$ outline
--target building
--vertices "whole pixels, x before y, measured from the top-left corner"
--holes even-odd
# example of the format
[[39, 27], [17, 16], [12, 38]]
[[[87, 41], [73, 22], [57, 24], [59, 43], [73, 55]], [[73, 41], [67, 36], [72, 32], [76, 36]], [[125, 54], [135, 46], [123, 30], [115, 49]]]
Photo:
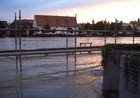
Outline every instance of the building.
[[139, 28], [140, 26], [140, 21], [131, 21], [130, 23], [133, 28], [134, 26], [134, 29], [140, 30]]
[[80, 30], [85, 30], [85, 23], [79, 23], [78, 26]]
[[[33, 22], [33, 20], [31, 19], [22, 19], [21, 22], [21, 28], [29, 29], [32, 28]], [[11, 24], [10, 26], [11, 28], [15, 28], [15, 19]], [[16, 21], [17, 25], [17, 28], [19, 28], [20, 22], [19, 20]]]
[[125, 29], [131, 24], [127, 23], [122, 23], [123, 30], [127, 30]]
[[[44, 26], [48, 24], [50, 27], [50, 29], [56, 31], [54, 30], [75, 30], [75, 27], [77, 31], [78, 29], [78, 25], [77, 24], [76, 17], [62, 16], [57, 16], [43, 15], [34, 15], [33, 28], [45, 29], [44, 28]], [[54, 33], [57, 34], [64, 34], [67, 32], [57, 31]], [[73, 33], [72, 31], [71, 33]]]
[[[33, 20], [31, 19], [22, 19], [20, 20], [16, 20], [15, 22], [15, 20], [10, 24], [10, 28], [19, 28], [21, 25], [21, 29], [32, 29], [33, 27], [32, 28], [33, 22]], [[22, 32], [22, 36], [27, 36], [32, 35], [31, 32], [32, 31], [24, 31], [26, 32]], [[15, 34], [13, 33], [11, 33], [10, 36], [15, 36]], [[16, 26], [15, 24], [16, 22]]]

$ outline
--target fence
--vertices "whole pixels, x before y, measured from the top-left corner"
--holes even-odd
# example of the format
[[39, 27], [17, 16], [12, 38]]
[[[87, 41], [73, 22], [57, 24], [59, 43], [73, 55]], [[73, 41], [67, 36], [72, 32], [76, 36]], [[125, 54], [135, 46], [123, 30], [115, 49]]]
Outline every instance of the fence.
[[[35, 31], [33, 32], [38, 31], [52, 31], [49, 29], [40, 30], [38, 29], [22, 29], [18, 28], [20, 29], [0, 29], [0, 31], [11, 31], [15, 33], [15, 52], [19, 51], [19, 52], [20, 54], [21, 55], [17, 55], [16, 58], [16, 68], [18, 71], [19, 69], [21, 73], [22, 71], [22, 57], [21, 59], [22, 54], [21, 53], [22, 48], [21, 44], [22, 42], [21, 38], [22, 40], [21, 32], [30, 31]], [[134, 42], [135, 40], [134, 41], [135, 37], [135, 33], [140, 33], [132, 30], [127, 31], [126, 29], [126, 31], [118, 30], [120, 31], [116, 30], [78, 30], [74, 29], [76, 30], [55, 30], [58, 31], [66, 32], [66, 46], [66, 50], [68, 50], [68, 34], [67, 32], [75, 32], [75, 50], [74, 54], [75, 64], [75, 71], [76, 69], [76, 53], [77, 45], [76, 47], [77, 39], [77, 32], [100, 32], [104, 33], [104, 45], [105, 45], [107, 40], [106, 37], [107, 37], [106, 34], [108, 32], [115, 32], [114, 35], [115, 33], [114, 40], [114, 44], [116, 44], [117, 40], [116, 32], [133, 32], [132, 37], [133, 41], [132, 39], [132, 44], [136, 43]], [[68, 54], [67, 52], [66, 59], [67, 61], [66, 68], [68, 71]], [[18, 67], [18, 58], [19, 60], [20, 65]], [[19, 40], [19, 46], [18, 45], [17, 40]], [[19, 49], [18, 51], [18, 46], [19, 48]]]

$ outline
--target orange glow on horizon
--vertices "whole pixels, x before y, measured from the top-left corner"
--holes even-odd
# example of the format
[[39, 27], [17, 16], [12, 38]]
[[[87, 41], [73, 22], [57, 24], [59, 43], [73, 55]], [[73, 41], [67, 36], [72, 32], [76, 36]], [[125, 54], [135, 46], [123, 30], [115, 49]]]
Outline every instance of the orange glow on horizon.
[[76, 13], [77, 15], [77, 22], [80, 23], [85, 22], [83, 23], [89, 22], [91, 23], [94, 18], [95, 22], [102, 21], [100, 20], [104, 20], [106, 19], [107, 21], [114, 22], [116, 18], [121, 21], [128, 23], [133, 20], [137, 20], [140, 16], [139, 9], [140, 1], [138, 0], [131, 1], [131, 0], [129, 1], [117, 2], [113, 2], [113, 1], [108, 3], [100, 4], [95, 5], [93, 4], [82, 6], [77, 7], [73, 8], [67, 8], [62, 10], [62, 9], [55, 10], [48, 12], [43, 12], [43, 11], [40, 13], [39, 14], [55, 15], [68, 16], [66, 15], [71, 16], [75, 16]]

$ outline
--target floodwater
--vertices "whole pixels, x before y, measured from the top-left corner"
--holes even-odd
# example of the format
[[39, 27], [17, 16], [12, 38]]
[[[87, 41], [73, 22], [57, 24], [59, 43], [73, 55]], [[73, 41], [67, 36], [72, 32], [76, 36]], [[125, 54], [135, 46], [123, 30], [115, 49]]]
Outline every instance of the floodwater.
[[[102, 93], [102, 67], [98, 65], [100, 65], [101, 59], [102, 61], [101, 53], [90, 53], [92, 54], [84, 53], [78, 53], [76, 57], [76, 72], [74, 71], [75, 69], [75, 59], [73, 54], [69, 54], [67, 59], [65, 54], [55, 54], [47, 56], [43, 55], [27, 56], [22, 56], [22, 74], [20, 71], [16, 72], [16, 59], [13, 55], [13, 57], [8, 56], [2, 57], [0, 57], [0, 98], [103, 98]], [[22, 49], [32, 49], [51, 48], [66, 47], [66, 44], [70, 47], [74, 47], [75, 45], [75, 38], [73, 37], [68, 38], [68, 42], [69, 43], [66, 43], [67, 38], [63, 37], [53, 37], [43, 38], [40, 37], [36, 38], [23, 38], [21, 39], [22, 41], [21, 45]], [[102, 37], [77, 37], [77, 42], [76, 46], [79, 46], [79, 43], [88, 42], [92, 42], [92, 46], [103, 45], [104, 45], [104, 38]], [[15, 39], [13, 38], [0, 38], [0, 50], [10, 50], [15, 49]], [[133, 38], [129, 37], [119, 37], [121, 38], [117, 38], [117, 43], [132, 43]], [[107, 43], [114, 43], [114, 38], [112, 37], [107, 37]], [[135, 42], [139, 44], [139, 38], [135, 38]], [[68, 60], [68, 72], [66, 69], [67, 62]], [[93, 68], [96, 66], [98, 66], [99, 67]], [[18, 44], [19, 46], [19, 42], [18, 40]], [[19, 61], [18, 64], [19, 66]]]

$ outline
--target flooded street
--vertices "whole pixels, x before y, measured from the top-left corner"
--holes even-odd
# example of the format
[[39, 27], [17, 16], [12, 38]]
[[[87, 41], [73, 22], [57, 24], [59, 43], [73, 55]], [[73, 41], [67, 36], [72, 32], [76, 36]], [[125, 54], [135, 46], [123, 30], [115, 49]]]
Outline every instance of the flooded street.
[[[47, 56], [43, 55], [26, 56], [22, 56], [22, 75], [21, 73], [16, 71], [16, 57], [14, 56], [11, 57], [9, 56], [0, 57], [0, 98], [103, 98], [102, 93], [102, 73], [103, 71], [101, 66], [100, 65], [101, 59], [102, 61], [101, 53], [77, 53], [76, 68], [76, 74], [74, 69], [75, 65], [75, 62], [74, 55], [70, 54], [68, 57], [68, 71], [66, 71], [66, 54], [55, 54]], [[66, 38], [56, 37], [52, 37], [48, 38], [22, 38], [22, 49], [32, 49], [51, 48], [66, 47]], [[77, 40], [77, 45], [78, 47], [80, 42], [92, 42], [92, 46], [103, 45], [104, 43], [104, 38], [100, 37], [94, 38], [96, 37], [81, 37], [83, 38], [78, 37]], [[0, 50], [10, 50], [15, 49], [15, 39], [13, 38], [0, 38]], [[70, 47], [74, 47], [74, 39], [72, 36], [68, 41], [68, 46]], [[131, 43], [132, 39], [133, 38], [120, 38], [119, 41], [123, 41], [125, 43]], [[113, 38], [108, 38], [108, 43], [113, 42]], [[136, 42], [139, 43], [139, 39], [136, 39]], [[19, 61], [18, 64], [19, 66]]]
[[[101, 58], [101, 54], [78, 54], [77, 57], [77, 67], [77, 71], [75, 75], [74, 74], [74, 60], [73, 55], [69, 55], [69, 65], [68, 63], [69, 70], [67, 74], [66, 69], [66, 59], [65, 55], [52, 55], [45, 57], [47, 56], [40, 56], [22, 57], [22, 66], [23, 72], [22, 70], [22, 76], [19, 71], [18, 74], [15, 69], [15, 58], [13, 57], [4, 57], [0, 59], [0, 62], [2, 62], [0, 71], [1, 76], [0, 77], [1, 78], [0, 83], [0, 98], [40, 98], [38, 97], [45, 98], [91, 98], [91, 96], [97, 96], [94, 98], [102, 98], [101, 95], [102, 97], [101, 89], [98, 89], [102, 87], [102, 71], [98, 69], [100, 69], [100, 67], [95, 69], [94, 66], [100, 63]], [[100, 79], [101, 83], [100, 83], [94, 80], [99, 79]], [[100, 86], [95, 89], [93, 86]], [[93, 70], [97, 70], [94, 73]], [[95, 57], [97, 58], [93, 60], [92, 58], [96, 58]], [[95, 94], [96, 89], [98, 90]], [[96, 75], [98, 74], [99, 76]]]

